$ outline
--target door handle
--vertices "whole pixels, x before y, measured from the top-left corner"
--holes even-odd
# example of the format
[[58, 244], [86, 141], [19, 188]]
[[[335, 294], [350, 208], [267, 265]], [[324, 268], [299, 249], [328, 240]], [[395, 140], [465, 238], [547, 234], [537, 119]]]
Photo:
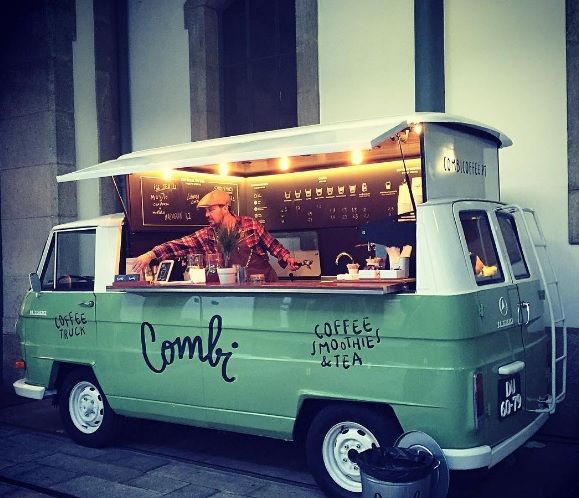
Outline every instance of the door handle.
[[528, 325], [530, 321], [530, 303], [526, 301], [523, 301], [519, 303], [519, 310], [526, 310], [527, 315], [526, 319], [522, 325]]
[[90, 307], [94, 307], [94, 301], [90, 300], [88, 301], [84, 301], [79, 303], [80, 306], [90, 308]]
[[505, 375], [503, 376], [512, 375], [524, 369], [525, 367], [525, 362], [521, 361], [516, 361], [500, 367], [499, 367], [498, 371], [499, 375]]

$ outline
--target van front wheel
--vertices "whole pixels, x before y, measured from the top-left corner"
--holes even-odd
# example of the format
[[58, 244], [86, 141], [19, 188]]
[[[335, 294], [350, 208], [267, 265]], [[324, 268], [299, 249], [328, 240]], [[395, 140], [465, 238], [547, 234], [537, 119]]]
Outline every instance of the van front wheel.
[[321, 489], [329, 496], [339, 498], [348, 498], [359, 497], [362, 490], [359, 467], [353, 459], [354, 453], [358, 453], [376, 446], [391, 446], [400, 432], [399, 426], [391, 416], [368, 408], [349, 404], [328, 406], [320, 411], [313, 420], [308, 431], [306, 442], [306, 451], [309, 468]]
[[64, 380], [59, 391], [59, 405], [60, 415], [65, 429], [72, 439], [83, 446], [96, 447], [102, 447], [110, 443], [114, 436], [116, 424], [116, 417], [109, 405], [92, 371], [85, 369], [76, 369], [68, 374]]

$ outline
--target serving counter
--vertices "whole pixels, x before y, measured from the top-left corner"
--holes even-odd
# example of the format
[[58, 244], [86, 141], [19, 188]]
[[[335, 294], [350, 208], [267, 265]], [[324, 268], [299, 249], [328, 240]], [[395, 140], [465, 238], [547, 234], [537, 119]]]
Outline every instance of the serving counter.
[[156, 282], [116, 282], [111, 286], [107, 286], [107, 291], [117, 291], [137, 293], [162, 292], [186, 292], [199, 291], [205, 293], [227, 293], [232, 292], [241, 293], [329, 294], [376, 294], [380, 295], [404, 292], [414, 290], [415, 278], [389, 279], [369, 279], [349, 280], [323, 279], [319, 280], [283, 281], [255, 284], [246, 283], [226, 285], [217, 283], [194, 284], [187, 281], [177, 281], [164, 283]]

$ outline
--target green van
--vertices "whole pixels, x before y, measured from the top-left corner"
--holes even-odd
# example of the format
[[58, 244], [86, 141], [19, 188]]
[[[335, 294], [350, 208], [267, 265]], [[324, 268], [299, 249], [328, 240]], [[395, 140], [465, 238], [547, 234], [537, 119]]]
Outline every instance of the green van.
[[[501, 132], [471, 121], [438, 113], [334, 125], [320, 125], [213, 140], [140, 152], [60, 177], [59, 181], [114, 175], [131, 175], [138, 180], [127, 212], [53, 227], [22, 307], [17, 325], [26, 375], [14, 385], [18, 395], [39, 399], [55, 394], [66, 430], [80, 445], [99, 446], [111, 443], [120, 415], [166, 421], [304, 442], [308, 464], [317, 482], [328, 496], [353, 497], [361, 493], [360, 473], [353, 454], [375, 446], [391, 445], [403, 433], [416, 430], [428, 434], [441, 446], [450, 469], [490, 468], [525, 443], [544, 423], [565, 395], [566, 330], [560, 298], [540, 228], [533, 212], [500, 202], [498, 183], [498, 149], [511, 143]], [[159, 169], [178, 169], [189, 200], [192, 192], [219, 182], [233, 185], [239, 211], [262, 215], [271, 231], [284, 230], [284, 238], [305, 229], [325, 238], [328, 224], [335, 223], [345, 235], [351, 227], [361, 243], [377, 248], [411, 242], [412, 254], [408, 273], [401, 276], [377, 270], [357, 279], [332, 273], [322, 259], [318, 276], [302, 278], [281, 273], [275, 283], [195, 284], [180, 275], [166, 281], [127, 282], [127, 259], [139, 254], [140, 246], [130, 240], [157, 240], [198, 223], [175, 224], [175, 220], [189, 220], [181, 199], [167, 197], [183, 214], [164, 216], [165, 223], [149, 224], [163, 206], [146, 207], [151, 198], [142, 185], [166, 185], [170, 181], [145, 184], [144, 178], [162, 178]], [[288, 156], [297, 169], [279, 174], [272, 165], [275, 158]], [[227, 177], [212, 172], [227, 152], [232, 170]], [[333, 181], [347, 186], [344, 198], [329, 197], [327, 189]], [[354, 149], [366, 153], [365, 164], [350, 164], [347, 155]], [[336, 206], [348, 206], [348, 220], [331, 218]], [[321, 243], [314, 249], [329, 252], [328, 244]], [[485, 262], [483, 270], [476, 269], [476, 257]], [[292, 210], [309, 214], [290, 219]], [[342, 248], [334, 244], [330, 260]]]

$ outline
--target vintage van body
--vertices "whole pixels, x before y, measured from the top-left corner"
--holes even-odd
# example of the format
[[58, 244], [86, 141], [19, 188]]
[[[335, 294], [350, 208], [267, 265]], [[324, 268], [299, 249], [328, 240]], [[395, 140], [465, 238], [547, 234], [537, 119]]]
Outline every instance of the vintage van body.
[[[565, 325], [555, 280], [540, 259], [544, 240], [532, 212], [492, 199], [431, 196], [415, 208], [415, 274], [408, 279], [341, 281], [334, 278], [309, 281], [285, 281], [260, 285], [187, 285], [183, 282], [129, 287], [112, 285], [125, 259], [126, 216], [119, 214], [53, 227], [23, 303], [17, 326], [26, 367], [25, 378], [14, 383], [17, 394], [38, 399], [57, 393], [65, 427], [78, 443], [97, 446], [109, 443], [119, 414], [287, 439], [304, 439], [309, 466], [322, 489], [330, 496], [354, 496], [362, 491], [358, 468], [351, 453], [376, 445], [390, 445], [403, 431], [423, 431], [442, 447], [450, 469], [490, 468], [518, 448], [541, 427], [565, 395]], [[485, 274], [473, 272], [474, 251], [494, 270]], [[464, 125], [459, 133], [473, 132], [470, 138], [479, 136], [481, 129]], [[422, 144], [421, 161], [427, 161], [429, 150]], [[446, 155], [441, 164], [450, 168]]]

